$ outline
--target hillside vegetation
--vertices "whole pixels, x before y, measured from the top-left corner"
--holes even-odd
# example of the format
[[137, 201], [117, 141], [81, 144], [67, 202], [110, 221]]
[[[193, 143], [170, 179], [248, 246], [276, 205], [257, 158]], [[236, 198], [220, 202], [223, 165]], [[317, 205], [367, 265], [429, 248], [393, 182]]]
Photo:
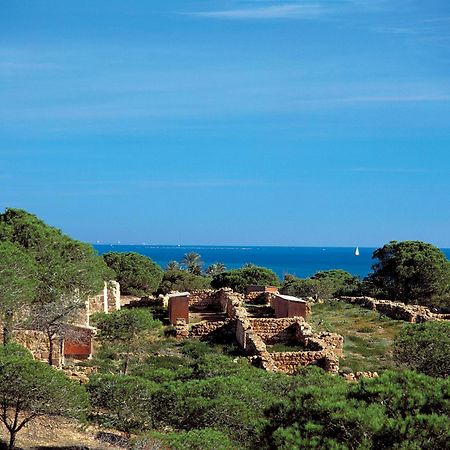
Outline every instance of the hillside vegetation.
[[393, 344], [394, 340], [405, 326], [405, 322], [390, 319], [376, 312], [364, 309], [356, 305], [352, 305], [335, 300], [323, 302], [312, 305], [312, 316], [309, 320], [314, 329], [338, 333], [344, 336], [344, 357], [341, 362], [341, 370], [350, 372], [363, 371], [376, 371], [395, 368], [393, 357]]

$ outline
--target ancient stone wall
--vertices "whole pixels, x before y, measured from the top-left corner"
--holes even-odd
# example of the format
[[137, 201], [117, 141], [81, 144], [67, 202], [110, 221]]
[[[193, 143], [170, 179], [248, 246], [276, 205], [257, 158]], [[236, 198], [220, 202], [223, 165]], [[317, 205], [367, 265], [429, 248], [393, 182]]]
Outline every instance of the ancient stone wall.
[[[105, 282], [103, 292], [95, 296], [89, 298], [87, 304], [86, 309], [87, 309], [86, 313], [88, 317], [96, 313], [103, 312], [113, 312], [121, 309], [121, 301], [120, 286], [118, 282], [111, 280], [112, 281]], [[74, 322], [81, 325], [89, 325], [89, 319], [86, 323]]]
[[210, 335], [215, 332], [221, 331], [225, 332], [225, 328], [230, 324], [229, 320], [225, 321], [220, 321], [214, 322], [208, 321], [204, 321], [194, 324], [189, 327], [189, 337], [196, 338], [201, 338]]
[[[47, 362], [49, 355], [49, 341], [47, 335], [43, 332], [35, 330], [18, 329], [13, 331], [13, 337], [14, 341], [26, 348], [30, 351], [35, 359]], [[58, 336], [53, 339], [53, 365], [59, 368], [62, 364], [63, 360], [61, 353], [61, 342]]]
[[202, 290], [197, 290], [190, 292], [189, 303], [189, 307], [193, 310], [204, 310], [213, 308], [215, 309], [220, 307], [218, 298], [215, 290], [207, 289]]
[[[236, 339], [238, 343], [248, 354], [252, 355], [253, 360], [256, 365], [270, 371], [277, 371], [292, 374], [301, 366], [316, 364], [329, 372], [336, 374], [339, 370], [339, 358], [343, 353], [343, 337], [333, 333], [313, 333], [310, 325], [305, 322], [303, 318], [294, 318], [274, 319], [266, 318], [262, 319], [248, 318], [244, 316], [239, 316], [236, 321]], [[267, 345], [277, 344], [275, 343], [303, 344], [307, 350], [296, 352], [268, 352]]]
[[[342, 355], [343, 337], [332, 333], [313, 333], [309, 324], [302, 317], [288, 318], [249, 318], [246, 309], [243, 305], [246, 300], [242, 294], [238, 294], [229, 289], [221, 289], [217, 291], [207, 290], [191, 292], [190, 307], [194, 310], [216, 309], [225, 312], [228, 318], [224, 321], [203, 321], [195, 324], [187, 325], [185, 320], [177, 321], [175, 328], [177, 338], [195, 337], [202, 338], [217, 332], [227, 332], [231, 329], [239, 346], [245, 350], [255, 365], [269, 371], [278, 371], [293, 374], [299, 366], [318, 364], [326, 370], [333, 373], [337, 373], [339, 368], [339, 361], [338, 356]], [[277, 343], [300, 344], [306, 346], [306, 351], [272, 353], [268, 351], [267, 345], [272, 345]], [[270, 293], [264, 293], [269, 300]]]
[[325, 351], [306, 351], [302, 352], [283, 352], [271, 353], [272, 360], [279, 371], [290, 374], [295, 373], [299, 367], [307, 366], [312, 364], [317, 365], [325, 369], [326, 365], [326, 359], [327, 355]]
[[296, 341], [296, 335], [297, 329], [296, 324], [300, 322], [300, 318], [284, 318], [280, 319], [270, 318], [250, 318], [249, 321], [254, 332], [258, 334], [266, 344], [271, 345], [282, 342], [292, 342]]
[[380, 300], [369, 297], [348, 297], [344, 296], [339, 299], [351, 304], [357, 304], [365, 308], [367, 308], [385, 315], [395, 320], [401, 320], [413, 323], [419, 323], [431, 320], [448, 320], [447, 315], [433, 313], [429, 308], [417, 305], [410, 305], [400, 302], [396, 302], [388, 300]]

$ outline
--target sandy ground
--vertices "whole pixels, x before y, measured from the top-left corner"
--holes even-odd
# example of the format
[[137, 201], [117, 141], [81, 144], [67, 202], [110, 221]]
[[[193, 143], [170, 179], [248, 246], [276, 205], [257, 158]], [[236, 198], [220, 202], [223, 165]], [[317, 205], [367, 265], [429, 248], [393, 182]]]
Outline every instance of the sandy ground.
[[[107, 450], [122, 450], [127, 447], [124, 444], [125, 440], [116, 432], [111, 432], [90, 426], [85, 428], [81, 427], [77, 422], [61, 418], [47, 417], [41, 417], [32, 422], [18, 433], [16, 443], [17, 449], [28, 450], [72, 449]], [[0, 424], [0, 439], [6, 440], [8, 437], [7, 430]], [[119, 444], [122, 439], [122, 445]], [[114, 444], [109, 442], [117, 442]]]

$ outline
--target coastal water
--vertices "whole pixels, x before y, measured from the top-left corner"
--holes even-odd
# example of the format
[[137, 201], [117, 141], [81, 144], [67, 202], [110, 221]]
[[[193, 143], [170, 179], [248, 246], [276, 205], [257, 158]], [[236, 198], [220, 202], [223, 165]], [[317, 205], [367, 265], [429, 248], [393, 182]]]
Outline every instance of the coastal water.
[[[371, 267], [374, 262], [371, 258], [375, 248], [359, 248], [360, 255], [355, 257], [355, 248], [345, 247], [276, 247], [254, 246], [181, 246], [133, 245], [112, 245], [93, 245], [100, 254], [112, 251], [117, 252], [136, 252], [149, 257], [164, 269], [169, 261], [181, 261], [185, 253], [194, 252], [200, 254], [205, 267], [216, 262], [222, 262], [228, 269], [238, 268], [247, 263], [251, 263], [269, 268], [275, 271], [282, 279], [285, 274], [292, 274], [301, 277], [308, 277], [321, 270], [338, 269], [343, 269], [357, 276], [364, 277], [371, 271]], [[443, 249], [446, 256], [450, 259], [450, 249]]]

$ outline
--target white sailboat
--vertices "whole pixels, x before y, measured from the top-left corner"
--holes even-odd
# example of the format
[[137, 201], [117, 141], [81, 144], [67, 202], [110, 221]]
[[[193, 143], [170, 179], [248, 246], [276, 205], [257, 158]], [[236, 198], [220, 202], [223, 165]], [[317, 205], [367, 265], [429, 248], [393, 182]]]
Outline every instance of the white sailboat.
[[359, 256], [360, 254], [358, 245], [355, 250], [355, 256]]

